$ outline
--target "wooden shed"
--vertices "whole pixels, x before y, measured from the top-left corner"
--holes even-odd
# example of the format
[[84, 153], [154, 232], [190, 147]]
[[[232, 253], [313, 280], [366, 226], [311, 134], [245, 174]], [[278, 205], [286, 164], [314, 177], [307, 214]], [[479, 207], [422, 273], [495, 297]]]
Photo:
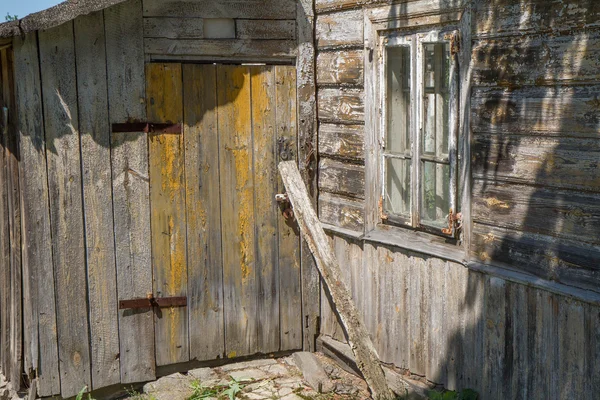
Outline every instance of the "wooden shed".
[[87, 385], [91, 391], [147, 381], [171, 371], [244, 357], [275, 355], [296, 350], [323, 350], [342, 359], [348, 340], [295, 220], [274, 197], [285, 190], [276, 168], [280, 161], [295, 160], [343, 270], [343, 276], [383, 363], [401, 374], [454, 390], [475, 389], [482, 399], [595, 399], [600, 391], [600, 5], [594, 0], [72, 0], [20, 20], [0, 24], [1, 105], [0, 205], [0, 370], [15, 387], [41, 397], [71, 397]]

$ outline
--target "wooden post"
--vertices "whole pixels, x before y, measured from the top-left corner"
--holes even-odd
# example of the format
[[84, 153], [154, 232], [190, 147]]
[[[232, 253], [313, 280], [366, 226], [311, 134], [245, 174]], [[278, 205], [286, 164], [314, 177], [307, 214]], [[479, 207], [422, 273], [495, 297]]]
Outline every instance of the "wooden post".
[[351, 296], [342, 279], [339, 264], [331, 247], [314, 209], [299, 171], [294, 161], [288, 161], [279, 163], [279, 170], [294, 210], [294, 214], [304, 237], [316, 261], [317, 267], [329, 291], [345, 329], [358, 366], [362, 373], [375, 399], [393, 399], [394, 395], [388, 386], [375, 348], [352, 300]]

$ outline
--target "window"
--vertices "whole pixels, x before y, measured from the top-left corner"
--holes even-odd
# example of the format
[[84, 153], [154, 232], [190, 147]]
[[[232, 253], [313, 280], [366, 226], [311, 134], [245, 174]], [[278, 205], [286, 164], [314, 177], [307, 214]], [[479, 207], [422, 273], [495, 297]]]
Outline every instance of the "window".
[[454, 34], [433, 33], [402, 36], [390, 36], [383, 38], [383, 65], [381, 69], [382, 117], [381, 159], [383, 175], [382, 194], [382, 218], [388, 222], [448, 235], [454, 233], [449, 222], [457, 212], [457, 143], [458, 121], [457, 113], [458, 71], [451, 49], [451, 39]]

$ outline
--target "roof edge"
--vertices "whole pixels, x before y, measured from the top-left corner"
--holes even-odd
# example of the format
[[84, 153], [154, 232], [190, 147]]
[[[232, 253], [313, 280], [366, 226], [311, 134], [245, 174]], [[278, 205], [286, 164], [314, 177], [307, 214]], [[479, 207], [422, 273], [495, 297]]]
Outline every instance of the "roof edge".
[[8, 38], [28, 33], [34, 31], [52, 28], [72, 20], [79, 16], [88, 14], [99, 11], [127, 0], [67, 0], [55, 6], [29, 15], [16, 21], [11, 21], [0, 24], [0, 38]]

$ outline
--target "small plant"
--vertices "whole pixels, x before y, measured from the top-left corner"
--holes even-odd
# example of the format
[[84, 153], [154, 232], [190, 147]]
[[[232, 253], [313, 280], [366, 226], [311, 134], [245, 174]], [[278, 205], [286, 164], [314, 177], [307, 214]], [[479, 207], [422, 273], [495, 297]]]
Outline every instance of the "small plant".
[[238, 394], [242, 391], [244, 385], [241, 384], [241, 380], [237, 380], [231, 376], [231, 380], [226, 386], [216, 387], [205, 387], [201, 382], [197, 381], [192, 382], [193, 393], [187, 400], [201, 400], [209, 398], [225, 399], [234, 400]]
[[[84, 400], [84, 396], [86, 393], [88, 389], [87, 385], [86, 387], [85, 385], [78, 394], [77, 393], [76, 400]], [[88, 392], [87, 400], [94, 400]]]
[[465, 389], [460, 392], [452, 391], [448, 391], [442, 392], [434, 390], [430, 390], [428, 393], [428, 398], [431, 400], [478, 400], [478, 393], [471, 389]]
[[7, 11], [6, 17], [5, 15], [5, 20], [8, 21], [14, 21], [18, 20], [18, 16], [16, 15], [10, 15]]

